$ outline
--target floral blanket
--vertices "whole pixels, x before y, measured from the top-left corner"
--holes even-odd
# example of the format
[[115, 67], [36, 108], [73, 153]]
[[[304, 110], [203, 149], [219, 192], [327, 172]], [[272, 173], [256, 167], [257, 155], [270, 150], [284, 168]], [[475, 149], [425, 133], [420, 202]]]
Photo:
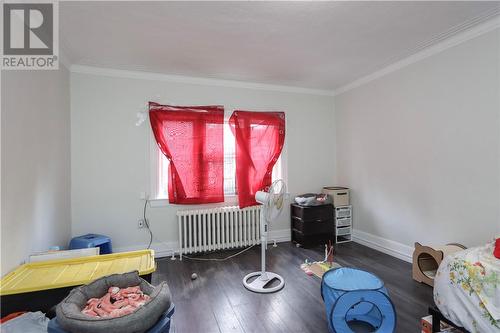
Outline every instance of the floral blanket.
[[500, 332], [500, 259], [493, 257], [493, 243], [484, 246], [472, 248], [452, 254], [444, 258], [438, 269], [434, 282], [434, 299], [436, 304], [445, 317], [473, 333], [487, 333]]

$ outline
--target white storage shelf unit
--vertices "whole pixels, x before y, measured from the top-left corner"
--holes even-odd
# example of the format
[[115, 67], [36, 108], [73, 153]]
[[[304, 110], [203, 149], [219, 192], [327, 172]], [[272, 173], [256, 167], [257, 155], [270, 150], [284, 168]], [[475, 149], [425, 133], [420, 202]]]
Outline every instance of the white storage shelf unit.
[[351, 204], [346, 206], [339, 206], [335, 207], [334, 211], [335, 215], [336, 239], [336, 243], [341, 243], [350, 242], [352, 239], [352, 208]]

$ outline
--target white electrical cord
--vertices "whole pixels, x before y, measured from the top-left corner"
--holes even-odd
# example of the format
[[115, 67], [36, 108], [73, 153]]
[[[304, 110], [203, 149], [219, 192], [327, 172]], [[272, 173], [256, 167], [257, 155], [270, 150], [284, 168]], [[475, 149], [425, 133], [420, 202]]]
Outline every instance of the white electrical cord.
[[255, 244], [244, 249], [239, 252], [229, 256], [225, 258], [199, 258], [191, 257], [184, 255], [182, 255], [182, 257], [190, 260], [209, 261], [225, 261], [235, 257], [247, 251], [255, 246]]
[[153, 233], [150, 227], [149, 222], [147, 219], [146, 215], [147, 205], [149, 201], [148, 199], [145, 199], [145, 202], [143, 212], [143, 217], [145, 225], [150, 235], [150, 240], [147, 249], [150, 249], [153, 239]]

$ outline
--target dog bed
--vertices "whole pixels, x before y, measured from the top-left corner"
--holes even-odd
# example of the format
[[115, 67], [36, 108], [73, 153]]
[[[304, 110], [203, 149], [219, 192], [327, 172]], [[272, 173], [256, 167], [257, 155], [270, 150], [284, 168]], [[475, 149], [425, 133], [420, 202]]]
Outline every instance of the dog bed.
[[[75, 333], [107, 333], [111, 332], [132, 333], [144, 332], [155, 325], [158, 320], [167, 310], [171, 304], [171, 298], [168, 286], [165, 281], [156, 287], [154, 287], [140, 277], [137, 271], [123, 274], [115, 274], [98, 279], [89, 284], [75, 288], [70, 293], [56, 308], [57, 319], [61, 327], [70, 332]], [[140, 285], [141, 290], [152, 298], [146, 304], [138, 308], [135, 312], [116, 318], [105, 318], [93, 317], [86, 315], [81, 312], [90, 298], [98, 298], [104, 295], [108, 291], [109, 287], [114, 286], [123, 288]]]

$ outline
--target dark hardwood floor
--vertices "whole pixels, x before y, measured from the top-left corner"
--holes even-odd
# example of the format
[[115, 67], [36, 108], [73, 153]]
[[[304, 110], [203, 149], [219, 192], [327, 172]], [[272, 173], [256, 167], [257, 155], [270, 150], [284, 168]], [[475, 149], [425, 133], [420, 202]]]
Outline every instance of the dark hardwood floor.
[[[320, 278], [308, 276], [298, 267], [307, 259], [311, 261], [322, 260], [323, 253], [321, 248], [313, 249], [296, 248], [293, 243], [279, 243], [277, 249], [269, 245], [267, 254], [268, 270], [281, 274], [286, 282], [284, 289], [272, 294], [256, 294], [245, 289], [242, 284], [242, 277], [251, 272], [260, 269], [260, 247], [257, 246], [238, 256], [224, 262], [183, 260], [172, 261], [168, 258], [159, 259], [157, 270], [153, 275], [153, 284], [164, 280], [168, 282], [176, 308], [171, 332], [180, 333], [217, 332], [328, 332], [324, 306], [320, 292]], [[343, 266], [355, 267], [375, 273], [384, 281], [397, 311], [397, 332], [406, 333], [420, 332], [419, 319], [426, 314], [428, 305], [432, 303], [432, 287], [412, 281], [410, 264], [356, 243], [337, 244], [334, 261]], [[223, 257], [238, 251], [227, 251], [208, 255], [197, 255], [201, 258]], [[191, 281], [191, 273], [198, 273], [198, 279]]]

